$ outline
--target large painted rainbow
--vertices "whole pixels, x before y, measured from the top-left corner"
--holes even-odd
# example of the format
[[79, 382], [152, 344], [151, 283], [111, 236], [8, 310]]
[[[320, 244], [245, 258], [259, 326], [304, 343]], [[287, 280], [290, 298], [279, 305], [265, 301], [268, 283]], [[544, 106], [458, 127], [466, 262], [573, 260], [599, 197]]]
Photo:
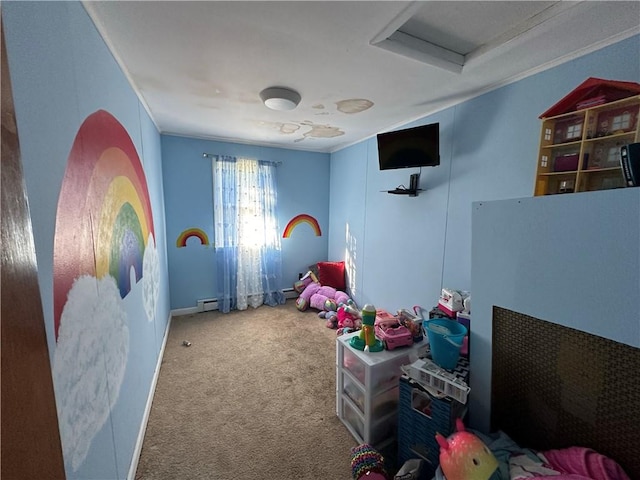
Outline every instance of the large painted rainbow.
[[320, 227], [317, 220], [313, 217], [307, 214], [299, 214], [291, 219], [288, 223], [284, 230], [283, 238], [289, 238], [294, 228], [303, 223], [309, 224], [315, 233], [316, 236], [320, 236], [322, 235]]
[[202, 230], [196, 227], [184, 230], [178, 237], [175, 245], [179, 248], [187, 246], [187, 240], [192, 237], [195, 237], [199, 239], [201, 245], [209, 245], [209, 240], [207, 234]]
[[115, 280], [123, 299], [131, 289], [130, 270], [134, 268], [136, 283], [142, 278], [142, 264], [144, 251], [150, 234], [155, 238], [152, 210], [145, 175], [134, 145], [126, 130], [111, 114], [103, 110], [99, 110], [87, 117], [79, 129], [69, 155], [58, 202], [54, 243], [54, 315], [56, 339], [58, 334], [61, 315], [70, 289], [75, 279], [87, 274], [98, 279], [110, 274]]

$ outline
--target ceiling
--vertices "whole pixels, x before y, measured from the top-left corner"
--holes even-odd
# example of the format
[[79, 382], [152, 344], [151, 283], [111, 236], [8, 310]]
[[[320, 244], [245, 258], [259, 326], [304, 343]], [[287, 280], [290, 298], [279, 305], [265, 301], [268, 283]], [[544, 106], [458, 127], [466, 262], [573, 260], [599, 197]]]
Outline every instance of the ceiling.
[[[624, 1], [553, 1], [388, 1], [286, 1], [282, 2], [212, 1], [88, 1], [82, 2], [161, 133], [330, 153], [384, 131], [388, 131], [462, 101], [628, 37], [640, 32], [640, 1]], [[298, 91], [303, 100], [291, 111], [272, 111], [262, 103], [258, 93], [271, 86], [284, 86]], [[558, 99], [569, 92], [557, 92]]]

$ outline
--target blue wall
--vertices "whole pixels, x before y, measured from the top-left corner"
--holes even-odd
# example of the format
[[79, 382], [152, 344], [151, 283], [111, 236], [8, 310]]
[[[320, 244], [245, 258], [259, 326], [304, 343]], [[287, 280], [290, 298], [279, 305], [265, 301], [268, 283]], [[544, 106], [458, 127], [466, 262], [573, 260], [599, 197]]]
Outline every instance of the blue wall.
[[[589, 77], [640, 82], [640, 36], [636, 36], [470, 100], [406, 126], [441, 122], [441, 166], [422, 169], [420, 187], [425, 190], [417, 197], [396, 196], [381, 192], [409, 182], [409, 174], [419, 170], [379, 171], [376, 142], [373, 138], [335, 153], [331, 157], [331, 187], [349, 195], [331, 196], [329, 254], [334, 257], [343, 255], [353, 266], [354, 298], [359, 303], [371, 303], [391, 311], [419, 304], [428, 310], [436, 305], [442, 287], [469, 290], [472, 297], [471, 426], [485, 430], [489, 427], [491, 348], [491, 308], [493, 304], [640, 347], [640, 326], [638, 296], [640, 290], [639, 221], [637, 189], [596, 192], [550, 197], [532, 197], [541, 123], [538, 116]], [[362, 186], [351, 181], [362, 178]], [[472, 231], [472, 211], [475, 207], [474, 223]]]
[[[67, 479], [105, 479], [126, 478], [133, 464], [154, 374], [170, 315], [167, 268], [160, 135], [80, 3], [76, 2], [3, 2], [2, 13], [18, 128], [19, 139], [32, 220], [38, 265], [38, 275], [54, 381]], [[67, 337], [55, 339], [53, 314], [54, 260], [58, 200], [74, 139], [85, 119], [98, 110], [106, 110], [125, 128], [143, 167], [155, 226], [156, 262], [144, 262], [155, 267], [155, 272], [145, 274], [125, 297], [115, 302], [123, 322], [110, 331], [105, 323], [98, 325], [99, 337], [92, 337], [96, 319], [111, 319], [113, 305], [80, 298], [80, 310], [88, 314], [76, 316], [79, 321]], [[155, 277], [156, 296], [150, 301], [141, 284]], [[79, 225], [69, 231], [58, 233], [64, 236], [80, 235], [88, 226]], [[123, 341], [116, 345], [114, 336]], [[153, 251], [148, 244], [145, 252]], [[91, 253], [76, 251], [76, 255]]]
[[[288, 238], [281, 238], [282, 248], [282, 260], [283, 288], [291, 288], [300, 273], [306, 273], [309, 266], [327, 258], [329, 219], [329, 155], [318, 153], [194, 139], [167, 135], [162, 135], [163, 174], [165, 194], [171, 303], [171, 309], [195, 308], [199, 299], [216, 298], [217, 294], [213, 241], [213, 212], [212, 159], [204, 158], [202, 154], [242, 156], [281, 163], [277, 166], [278, 201], [280, 236], [291, 219], [300, 214], [309, 214], [318, 221], [323, 235], [317, 237], [310, 225], [304, 223], [295, 227]], [[199, 228], [205, 232], [209, 240], [209, 245], [203, 245], [194, 238], [188, 241], [185, 247], [178, 247], [176, 241], [182, 232], [191, 228]]]
[[419, 304], [428, 309], [436, 305], [442, 287], [471, 290], [471, 207], [473, 202], [532, 196], [541, 123], [538, 116], [589, 77], [639, 82], [640, 78], [638, 56], [640, 37], [636, 36], [590, 54], [508, 85], [407, 125], [411, 126], [439, 122], [441, 131], [441, 166], [422, 169], [420, 187], [425, 190], [416, 197], [390, 195], [382, 191], [408, 184], [410, 173], [418, 173], [419, 169], [379, 171], [376, 140], [372, 138], [331, 155], [331, 187], [329, 255], [353, 257], [356, 290], [353, 295], [358, 303], [369, 302], [391, 311]]
[[640, 187], [612, 190], [489, 202], [475, 202], [473, 206], [473, 237], [472, 284], [474, 288], [471, 342], [472, 388], [470, 410], [472, 423], [482, 430], [489, 429], [491, 390], [491, 360], [492, 310], [494, 305], [640, 348], [640, 205]]
[[[420, 304], [428, 308], [435, 304], [442, 286], [479, 291], [479, 315], [473, 332], [486, 342], [490, 325], [485, 306], [493, 301], [476, 282], [493, 281], [472, 275], [472, 203], [527, 197], [532, 195], [540, 124], [537, 116], [589, 76], [639, 82], [638, 36], [535, 75], [420, 120], [410, 125], [441, 122], [441, 166], [422, 170], [419, 197], [393, 196], [382, 192], [408, 182], [411, 171], [378, 171], [376, 146], [373, 138], [330, 155], [190, 139], [160, 136], [79, 2], [3, 2], [2, 12], [11, 72], [22, 155], [33, 225], [47, 335], [52, 361], [55, 365], [57, 346], [53, 329], [53, 259], [57, 204], [69, 153], [81, 123], [96, 110], [107, 110], [126, 128], [144, 167], [155, 224], [159, 274], [159, 292], [153, 321], [144, 320], [141, 293], [136, 289], [124, 302], [129, 338], [124, 374], [107, 419], [98, 429], [80, 428], [89, 448], [84, 455], [65, 455], [68, 478], [125, 478], [131, 467], [158, 356], [163, 343], [170, 308], [194, 307], [197, 299], [216, 295], [211, 247], [190, 244], [179, 250], [175, 239], [187, 228], [200, 227], [212, 238], [211, 166], [201, 153], [241, 155], [281, 162], [278, 173], [281, 230], [296, 214], [307, 213], [318, 219], [324, 235], [317, 238], [306, 224], [296, 228], [290, 238], [282, 239], [284, 287], [289, 286], [308, 265], [322, 259], [346, 259], [350, 286], [358, 304], [368, 302], [389, 310]], [[557, 224], [575, 214], [583, 197], [603, 199], [603, 205], [593, 211], [604, 213], [627, 207], [625, 192], [603, 192], [547, 199], [531, 199], [536, 218], [543, 219], [545, 202], [577, 202], [568, 209], [559, 204]], [[638, 317], [619, 317], [613, 332], [595, 330], [618, 339], [622, 332], [631, 332], [631, 344], [638, 345]], [[602, 262], [620, 265], [613, 238], [605, 230], [598, 235], [610, 248], [604, 250]], [[482, 413], [486, 403], [487, 383], [475, 384], [471, 410]], [[562, 281], [572, 281], [577, 293], [590, 291], [592, 281], [577, 275]], [[517, 252], [527, 247], [528, 238], [515, 239], [507, 252], [516, 261]], [[543, 291], [537, 290], [513, 303], [526, 307], [536, 303]], [[474, 245], [474, 262], [488, 262], [501, 252], [478, 252]], [[485, 359], [474, 352], [473, 365], [486, 380]], [[491, 221], [486, 222], [477, 246], [490, 243]], [[498, 204], [485, 210], [497, 216], [502, 209], [511, 215], [517, 208]], [[631, 271], [628, 282], [637, 287], [637, 269]], [[593, 330], [595, 318], [577, 326]], [[624, 237], [633, 240], [638, 225]], [[615, 231], [622, 232], [624, 223], [615, 223]], [[76, 359], [79, 366], [85, 359], [82, 355]], [[638, 262], [636, 245], [634, 265]]]

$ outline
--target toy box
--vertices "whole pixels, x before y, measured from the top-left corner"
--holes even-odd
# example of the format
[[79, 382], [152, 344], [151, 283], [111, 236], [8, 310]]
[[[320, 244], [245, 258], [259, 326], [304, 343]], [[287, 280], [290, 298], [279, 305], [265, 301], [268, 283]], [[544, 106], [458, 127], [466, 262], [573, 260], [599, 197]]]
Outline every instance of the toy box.
[[399, 381], [399, 399], [397, 436], [398, 440], [398, 464], [400, 465], [412, 458], [421, 458], [424, 462], [421, 474], [421, 480], [430, 480], [434, 475], [439, 463], [439, 446], [435, 438], [436, 431], [446, 437], [455, 431], [455, 418], [463, 418], [466, 414], [466, 406], [448, 397], [436, 398], [416, 382], [404, 374]]

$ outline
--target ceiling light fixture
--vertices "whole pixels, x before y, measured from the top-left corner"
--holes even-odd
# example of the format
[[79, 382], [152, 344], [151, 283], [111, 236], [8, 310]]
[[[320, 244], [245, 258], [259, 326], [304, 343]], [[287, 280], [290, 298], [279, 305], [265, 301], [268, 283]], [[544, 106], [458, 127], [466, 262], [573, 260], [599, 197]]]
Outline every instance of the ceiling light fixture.
[[260, 92], [260, 97], [267, 107], [273, 110], [284, 111], [293, 110], [299, 104], [301, 97], [297, 91], [284, 87], [269, 87]]

